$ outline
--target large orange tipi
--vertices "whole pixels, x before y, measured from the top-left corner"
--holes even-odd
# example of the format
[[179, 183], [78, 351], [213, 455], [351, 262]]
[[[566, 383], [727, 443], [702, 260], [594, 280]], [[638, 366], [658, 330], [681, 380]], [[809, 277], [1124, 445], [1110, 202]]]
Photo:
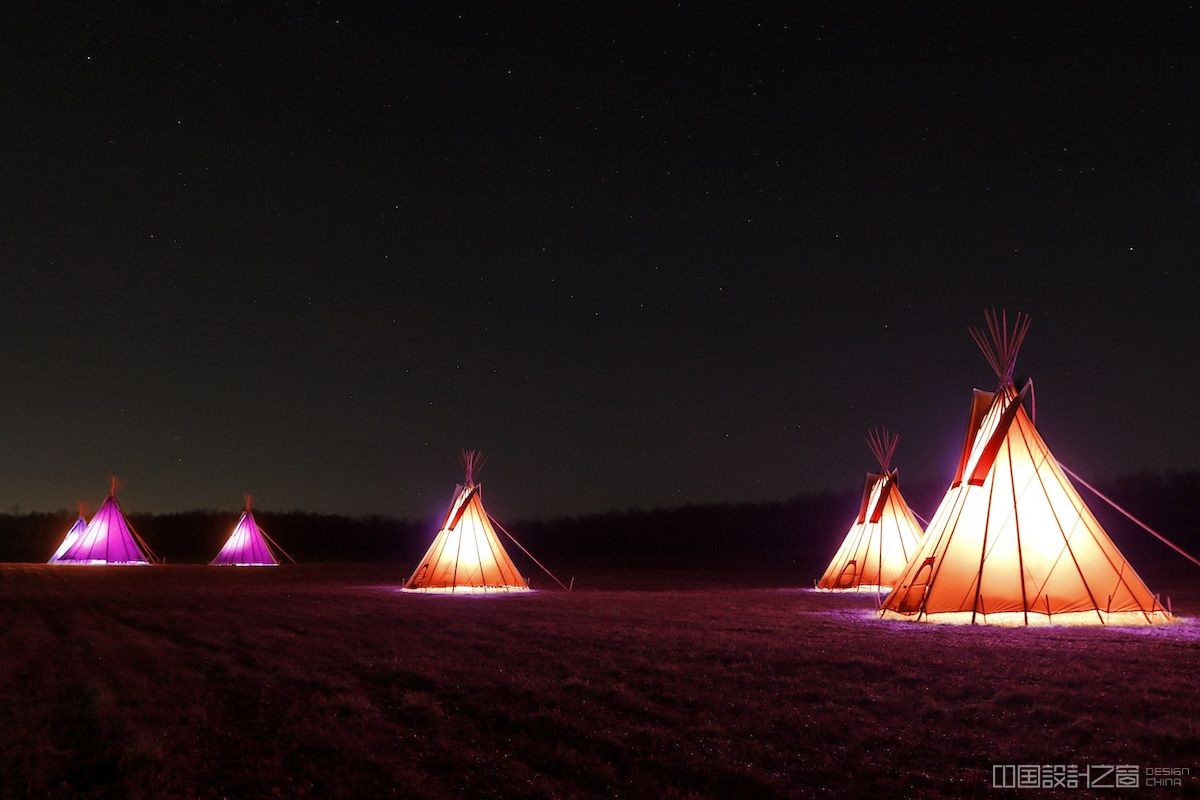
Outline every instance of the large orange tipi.
[[900, 437], [882, 428], [868, 432], [867, 441], [880, 466], [880, 472], [867, 474], [857, 517], [817, 585], [820, 590], [861, 591], [889, 591], [903, 570], [909, 558], [916, 550], [923, 533], [919, 523], [900, 492], [897, 470], [888, 468]]
[[1171, 621], [1171, 616], [1141, 580], [1081, 498], [1043, 440], [1023, 405], [1033, 392], [1031, 381], [1018, 391], [1013, 381], [1014, 362], [1029, 325], [1029, 316], [1018, 314], [1011, 329], [1004, 314], [986, 313], [987, 329], [970, 331], [1001, 382], [996, 392], [975, 391], [961, 455], [953, 481], [928, 527], [925, 538], [881, 608], [882, 616], [924, 621], [1024, 625], [1047, 624], [1151, 624]]
[[497, 535], [493, 522], [483, 506], [481, 485], [475, 482], [475, 476], [482, 464], [482, 457], [477, 451], [467, 450], [461, 454], [466, 475], [464, 483], [456, 486], [452, 502], [439, 532], [403, 588], [408, 591], [451, 593], [468, 593], [528, 591], [528, 581], [520, 574]]

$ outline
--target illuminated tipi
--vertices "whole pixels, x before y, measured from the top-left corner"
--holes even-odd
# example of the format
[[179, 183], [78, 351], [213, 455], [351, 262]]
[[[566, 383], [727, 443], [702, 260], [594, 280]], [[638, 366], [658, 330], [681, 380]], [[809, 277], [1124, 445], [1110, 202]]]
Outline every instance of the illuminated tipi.
[[87, 522], [85, 514], [85, 505], [80, 502], [77, 519], [66, 534], [61, 544], [48, 561], [51, 564], [60, 563], [64, 554], [77, 540], [87, 527]]
[[923, 536], [922, 529], [901, 493], [898, 483], [898, 470], [888, 468], [900, 437], [880, 428], [868, 432], [867, 441], [880, 466], [880, 472], [867, 474], [857, 517], [817, 585], [822, 590], [859, 591], [890, 591]]
[[452, 593], [468, 593], [528, 591], [528, 582], [518, 571], [498, 536], [492, 520], [483, 506], [481, 485], [475, 482], [475, 477], [482, 464], [482, 457], [477, 451], [467, 450], [461, 454], [465, 471], [465, 483], [456, 486], [452, 502], [439, 532], [403, 588], [409, 591]]
[[961, 454], [953, 481], [928, 527], [925, 538], [881, 608], [882, 616], [923, 621], [1021, 625], [1050, 624], [1149, 624], [1172, 620], [1102, 528], [1046, 445], [1023, 404], [1032, 400], [1032, 381], [1018, 391], [1013, 381], [1014, 362], [1029, 325], [1029, 316], [1018, 314], [1011, 329], [1005, 315], [986, 313], [987, 329], [970, 331], [1001, 382], [996, 392], [975, 391]]
[[251, 496], [247, 494], [245, 498], [245, 507], [231, 534], [217, 555], [209, 564], [220, 566], [279, 566], [279, 560], [272, 548], [292, 560], [257, 523], [251, 510]]
[[114, 475], [110, 480], [110, 491], [107, 497], [78, 538], [62, 555], [56, 563], [71, 564], [114, 564], [143, 565], [155, 562], [157, 558], [128, 522], [121, 510], [116, 498], [118, 480]]

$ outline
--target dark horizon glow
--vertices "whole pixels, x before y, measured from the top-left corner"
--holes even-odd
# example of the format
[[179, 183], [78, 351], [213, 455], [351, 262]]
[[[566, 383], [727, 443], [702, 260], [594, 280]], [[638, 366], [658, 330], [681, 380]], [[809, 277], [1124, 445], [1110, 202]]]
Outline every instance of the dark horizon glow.
[[995, 378], [965, 331], [990, 306], [1030, 312], [1033, 322], [1015, 372], [1036, 382], [1038, 427], [1057, 456], [1092, 481], [1137, 471], [1196, 469], [1200, 430], [1178, 408], [1199, 391], [1193, 267], [1200, 248], [1200, 128], [1191, 75], [1196, 9], [1042, 9], [1028, 20], [1005, 9], [771, 9], [726, 10], [410, 6], [371, 10], [300, 6], [2, 12], [5, 125], [0, 130], [0, 269], [0, 360], [9, 376], [0, 426], [0, 510], [58, 509], [101, 500], [110, 471], [126, 480], [121, 503], [132, 512], [237, 507], [248, 490], [267, 508], [425, 518], [441, 514], [457, 480], [460, 448], [484, 449], [489, 509], [501, 519], [855, 490], [874, 461], [861, 437], [878, 424], [902, 435], [894, 460], [904, 481], [950, 480], [973, 387], [994, 389]]

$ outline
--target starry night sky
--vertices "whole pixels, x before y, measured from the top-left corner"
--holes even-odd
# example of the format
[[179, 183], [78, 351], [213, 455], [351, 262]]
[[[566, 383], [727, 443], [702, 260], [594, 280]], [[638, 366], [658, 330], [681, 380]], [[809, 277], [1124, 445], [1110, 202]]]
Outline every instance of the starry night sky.
[[123, 476], [128, 510], [236, 507], [249, 489], [265, 508], [412, 515], [440, 513], [459, 472], [458, 448], [484, 448], [489, 507], [502, 518], [705, 501], [773, 499], [823, 489], [856, 491], [872, 461], [861, 435], [880, 422], [903, 434], [896, 460], [907, 480], [949, 479], [973, 387], [996, 383], [965, 331], [991, 305], [1030, 312], [1034, 322], [1016, 373], [1036, 378], [1039, 426], [1059, 458], [1088, 477], [1200, 466], [1200, 434], [1188, 402], [1199, 393], [1196, 273], [1200, 244], [1200, 108], [1197, 9], [1053, 5], [978, 12], [754, 6], [735, 13], [686, 4], [597, 9], [568, 4], [369, 6], [302, 3], [126, 10], [71, 4], [39, 14], [0, 10], [0, 358], [6, 378], [0, 429], [0, 509], [54, 509], [102, 499], [109, 470]]

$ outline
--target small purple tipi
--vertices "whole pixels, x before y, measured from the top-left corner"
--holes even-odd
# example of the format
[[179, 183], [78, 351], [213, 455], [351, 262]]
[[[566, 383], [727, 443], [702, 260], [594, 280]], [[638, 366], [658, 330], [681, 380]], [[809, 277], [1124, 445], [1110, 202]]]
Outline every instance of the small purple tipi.
[[251, 510], [251, 495], [245, 495], [245, 507], [231, 534], [217, 555], [209, 564], [219, 566], [279, 566], [279, 560], [273, 551], [271, 545], [285, 556], [291, 558], [258, 525]]
[[81, 502], [79, 505], [78, 516], [71, 528], [67, 532], [62, 542], [47, 563], [53, 564], [62, 562], [62, 557], [71, 546], [76, 542], [87, 527], [86, 511], [85, 504]]
[[155, 555], [127, 521], [116, 499], [118, 480], [115, 476], [110, 476], [110, 490], [107, 497], [78, 538], [61, 556], [56, 563], [69, 564], [87, 564], [146, 565], [158, 560]]

